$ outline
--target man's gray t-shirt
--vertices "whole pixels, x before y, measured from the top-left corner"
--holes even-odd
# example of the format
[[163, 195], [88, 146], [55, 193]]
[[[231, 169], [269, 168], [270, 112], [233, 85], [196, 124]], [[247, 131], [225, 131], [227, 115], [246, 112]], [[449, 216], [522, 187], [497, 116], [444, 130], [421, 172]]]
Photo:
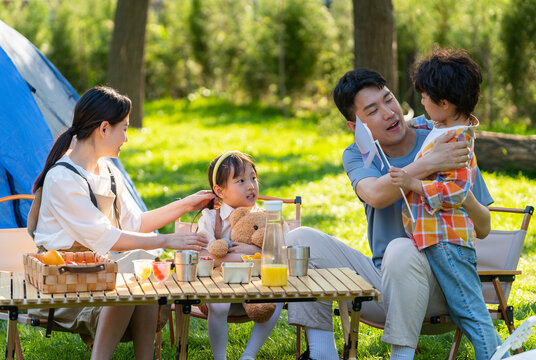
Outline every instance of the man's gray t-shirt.
[[[401, 212], [402, 210], [403, 198], [393, 204], [382, 209], [376, 209], [364, 202], [363, 203], [365, 209], [368, 225], [368, 235], [369, 243], [372, 253], [372, 259], [376, 267], [380, 267], [385, 250], [389, 242], [394, 239], [400, 237], [407, 237], [403, 225]], [[386, 164], [381, 170], [381, 162], [377, 155], [369, 168], [363, 168], [363, 164], [362, 156], [356, 144], [353, 143], [344, 150], [342, 159], [344, 168], [351, 182], [354, 192], [357, 183], [361, 180], [368, 177], [380, 177], [388, 173], [388, 168]], [[402, 168], [413, 162], [425, 139], [430, 130], [422, 129], [416, 129], [416, 142], [411, 152], [404, 156], [399, 158], [388, 158], [389, 163], [393, 166], [398, 168]], [[486, 206], [494, 202], [478, 168], [477, 169], [475, 180], [472, 191], [477, 200], [482, 204]]]

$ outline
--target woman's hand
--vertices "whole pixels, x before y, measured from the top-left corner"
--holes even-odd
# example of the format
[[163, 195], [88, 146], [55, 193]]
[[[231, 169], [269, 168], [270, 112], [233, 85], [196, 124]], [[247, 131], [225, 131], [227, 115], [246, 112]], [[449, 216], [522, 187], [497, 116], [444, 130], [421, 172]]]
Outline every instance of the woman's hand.
[[212, 191], [208, 190], [201, 190], [180, 200], [187, 212], [196, 211], [200, 210], [206, 207], [209, 202], [216, 197]]
[[168, 237], [167, 242], [166, 248], [178, 250], [193, 250], [200, 251], [207, 248], [208, 244], [208, 240], [205, 234], [201, 233], [193, 233], [181, 232], [179, 233], [169, 234], [165, 235]]
[[234, 246], [229, 249], [228, 253], [236, 253], [248, 255], [252, 255], [256, 252], [260, 252], [261, 250], [260, 248], [256, 246], [251, 244], [247, 244], [239, 242], [233, 242], [232, 245]]

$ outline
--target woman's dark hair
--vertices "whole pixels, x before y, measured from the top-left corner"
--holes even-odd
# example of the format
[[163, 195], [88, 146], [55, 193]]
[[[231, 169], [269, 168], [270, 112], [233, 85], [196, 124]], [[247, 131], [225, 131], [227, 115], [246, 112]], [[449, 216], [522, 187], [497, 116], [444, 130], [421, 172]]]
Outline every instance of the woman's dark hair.
[[446, 100], [455, 105], [458, 113], [470, 116], [479, 100], [480, 92], [480, 85], [482, 81], [482, 75], [480, 67], [473, 61], [466, 50], [460, 49], [435, 49], [429, 57], [415, 65], [412, 75], [416, 91], [420, 93], [426, 93], [434, 103], [438, 104], [442, 100]]
[[[213, 192], [214, 185], [218, 185], [222, 187], [226, 187], [228, 178], [233, 170], [236, 178], [244, 172], [247, 164], [250, 164], [255, 172], [256, 174], [257, 172], [255, 165], [249, 156], [240, 152], [237, 152], [230, 155], [221, 162], [217, 170], [216, 177], [216, 184], [213, 183], [213, 174], [215, 165], [223, 154], [214, 159], [209, 166], [208, 173], [208, 178], [210, 187]], [[213, 200], [206, 206], [211, 210], [214, 206]]]
[[120, 94], [115, 90], [111, 88], [103, 86], [99, 86], [90, 89], [82, 95], [75, 105], [72, 126], [60, 135], [56, 140], [48, 156], [43, 170], [37, 178], [33, 186], [33, 193], [43, 186], [45, 177], [50, 168], [65, 154], [70, 147], [74, 136], [79, 140], [83, 140], [90, 137], [94, 130], [98, 128], [102, 122], [106, 121], [113, 126], [122, 121], [129, 115], [132, 105], [131, 100], [126, 96]]
[[343, 116], [349, 121], [355, 121], [355, 98], [359, 91], [365, 88], [371, 87], [375, 87], [381, 90], [386, 86], [386, 81], [378, 72], [364, 68], [349, 71], [342, 77], [339, 80], [333, 91], [334, 102]]

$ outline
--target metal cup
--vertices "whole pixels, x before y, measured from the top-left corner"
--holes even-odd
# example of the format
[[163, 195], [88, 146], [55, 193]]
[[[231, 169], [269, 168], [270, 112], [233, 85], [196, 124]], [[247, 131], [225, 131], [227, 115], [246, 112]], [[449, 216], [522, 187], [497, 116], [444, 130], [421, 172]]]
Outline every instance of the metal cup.
[[307, 246], [295, 245], [293, 246], [288, 246], [287, 249], [288, 267], [290, 276], [307, 276], [308, 263], [310, 256], [310, 248]]
[[199, 254], [197, 251], [187, 250], [176, 250], [174, 254], [174, 259], [176, 276], [179, 281], [196, 281], [197, 267], [199, 258]]

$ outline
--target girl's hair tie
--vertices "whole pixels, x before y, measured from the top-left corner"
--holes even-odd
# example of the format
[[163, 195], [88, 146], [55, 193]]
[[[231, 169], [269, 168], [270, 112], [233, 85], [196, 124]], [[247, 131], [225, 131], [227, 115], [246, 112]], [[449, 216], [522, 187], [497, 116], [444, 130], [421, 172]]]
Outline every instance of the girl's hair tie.
[[217, 161], [214, 167], [213, 174], [213, 186], [216, 185], [216, 180], [218, 169], [222, 162], [228, 157], [234, 154], [238, 154], [241, 153], [241, 152], [237, 150], [232, 150], [234, 151], [230, 151], [226, 152], [220, 156], [220, 157]]

